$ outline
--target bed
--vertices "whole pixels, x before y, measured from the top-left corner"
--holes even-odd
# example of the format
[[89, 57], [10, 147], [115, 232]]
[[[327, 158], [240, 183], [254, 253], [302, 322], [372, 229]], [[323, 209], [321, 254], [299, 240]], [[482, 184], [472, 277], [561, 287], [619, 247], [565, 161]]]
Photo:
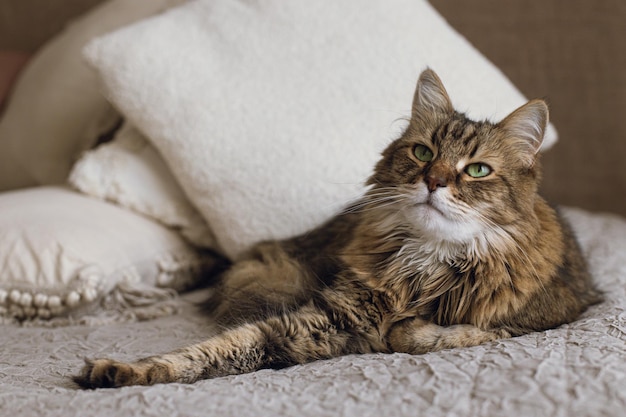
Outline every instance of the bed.
[[116, 416], [208, 415], [225, 416], [301, 416], [343, 415], [347, 416], [414, 415], [444, 416], [457, 415], [493, 416], [498, 415], [523, 415], [580, 416], [621, 415], [626, 404], [623, 380], [626, 373], [625, 349], [626, 331], [626, 221], [614, 216], [594, 215], [571, 209], [566, 212], [575, 225], [598, 285], [606, 293], [606, 302], [592, 308], [575, 322], [550, 331], [535, 333], [474, 348], [450, 350], [418, 356], [402, 354], [378, 354], [343, 357], [280, 370], [264, 370], [250, 374], [203, 381], [191, 385], [177, 384], [90, 391], [79, 390], [70, 379], [81, 366], [83, 357], [104, 355], [129, 361], [143, 355], [162, 352], [204, 339], [217, 330], [195, 304], [209, 295], [204, 289], [179, 297], [180, 313], [149, 321], [121, 323], [98, 326], [74, 326], [49, 328], [3, 326], [3, 348], [1, 354], [0, 408], [11, 415]]
[[[3, 415], [124, 416], [176, 415], [263, 416], [497, 415], [618, 416], [626, 409], [626, 252], [626, 219], [619, 215], [573, 207], [560, 208], [573, 227], [604, 301], [590, 308], [577, 321], [554, 329], [473, 347], [419, 355], [393, 354], [353, 355], [291, 367], [197, 382], [116, 389], [80, 390], [71, 380], [88, 356], [129, 360], [164, 352], [205, 339], [219, 330], [200, 306], [211, 294], [211, 275], [258, 240], [295, 235], [324, 220], [358, 193], [381, 148], [402, 128], [401, 118], [419, 70], [430, 65], [440, 72], [456, 103], [479, 117], [499, 118], [526, 99], [507, 78], [424, 1], [378, 0], [351, 0], [324, 5], [308, 2], [197, 0], [108, 0], [83, 15], [38, 51], [26, 65], [22, 54], [8, 56], [16, 72], [23, 67], [0, 119], [0, 314], [2, 337], [0, 356], [0, 409]], [[546, 149], [564, 140], [557, 123], [546, 133]], [[366, 39], [375, 23], [383, 34]], [[449, 65], [462, 56], [465, 66]]]

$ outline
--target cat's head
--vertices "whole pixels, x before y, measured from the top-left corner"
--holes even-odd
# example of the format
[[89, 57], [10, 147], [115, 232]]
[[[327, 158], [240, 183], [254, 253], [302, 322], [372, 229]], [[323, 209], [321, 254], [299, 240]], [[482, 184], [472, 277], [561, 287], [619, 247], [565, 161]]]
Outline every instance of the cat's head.
[[533, 100], [514, 111], [499, 123], [470, 120], [455, 110], [439, 77], [428, 68], [421, 74], [415, 91], [410, 122], [404, 134], [386, 149], [369, 182], [372, 187], [368, 195], [374, 206], [377, 202], [401, 221], [439, 240], [463, 243], [479, 237], [491, 236], [494, 229], [506, 227], [534, 215], [533, 209], [540, 175], [538, 153], [548, 121], [548, 108], [544, 101]]

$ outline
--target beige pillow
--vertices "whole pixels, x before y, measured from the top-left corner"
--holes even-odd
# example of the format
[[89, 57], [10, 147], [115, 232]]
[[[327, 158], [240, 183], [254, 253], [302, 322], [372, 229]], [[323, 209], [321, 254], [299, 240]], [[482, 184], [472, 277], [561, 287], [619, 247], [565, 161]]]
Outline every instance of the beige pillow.
[[37, 318], [45, 319], [62, 316], [80, 319], [86, 312], [108, 314], [116, 311], [122, 314], [132, 314], [132, 307], [144, 308], [159, 301], [170, 299], [174, 294], [171, 290], [182, 290], [198, 285], [208, 277], [208, 271], [216, 265], [217, 259], [210, 254], [197, 251], [176, 233], [157, 223], [119, 207], [81, 194], [62, 187], [41, 187], [17, 191], [0, 193], [0, 311], [0, 318], [22, 320]]
[[216, 249], [215, 239], [205, 220], [189, 201], [158, 152], [137, 129], [126, 123], [116, 132], [113, 140], [83, 154], [73, 168], [69, 177], [70, 184], [80, 191], [91, 196], [112, 202], [149, 217], [179, 232], [190, 242], [199, 247]]
[[65, 181], [73, 162], [80, 152], [93, 144], [101, 126], [105, 126], [110, 122], [112, 109], [100, 92], [96, 78], [84, 63], [80, 52], [86, 42], [92, 38], [184, 2], [184, 0], [109, 0], [75, 21], [38, 51], [21, 73], [0, 122], [0, 191], [29, 185], [61, 183]]

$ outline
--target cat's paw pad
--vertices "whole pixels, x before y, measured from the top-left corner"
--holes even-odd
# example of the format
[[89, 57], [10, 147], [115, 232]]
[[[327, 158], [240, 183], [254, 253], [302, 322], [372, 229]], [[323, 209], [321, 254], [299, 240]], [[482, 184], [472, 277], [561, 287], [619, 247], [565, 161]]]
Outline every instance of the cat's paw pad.
[[130, 364], [115, 361], [108, 359], [98, 359], [96, 360], [85, 360], [85, 364], [79, 375], [72, 377], [74, 381], [83, 388], [93, 389], [98, 388], [113, 388], [137, 384], [141, 383], [141, 377], [136, 369]]

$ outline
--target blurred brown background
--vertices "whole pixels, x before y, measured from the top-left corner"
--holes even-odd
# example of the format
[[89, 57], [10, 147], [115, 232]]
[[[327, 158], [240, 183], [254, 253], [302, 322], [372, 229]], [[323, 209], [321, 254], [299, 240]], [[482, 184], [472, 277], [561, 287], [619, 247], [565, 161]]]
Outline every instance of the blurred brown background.
[[[450, 23], [503, 71], [526, 96], [547, 98], [551, 106], [551, 117], [560, 134], [560, 142], [544, 156], [544, 195], [554, 202], [582, 207], [591, 210], [613, 211], [626, 216], [626, 0], [431, 0], [431, 2]], [[102, 0], [0, 0], [0, 48], [33, 51], [48, 38], [61, 29], [67, 20], [83, 12]]]
[[78, 16], [104, 0], [0, 0], [0, 49], [13, 49], [27, 51], [34, 51], [49, 38], [61, 30], [71, 18]]

